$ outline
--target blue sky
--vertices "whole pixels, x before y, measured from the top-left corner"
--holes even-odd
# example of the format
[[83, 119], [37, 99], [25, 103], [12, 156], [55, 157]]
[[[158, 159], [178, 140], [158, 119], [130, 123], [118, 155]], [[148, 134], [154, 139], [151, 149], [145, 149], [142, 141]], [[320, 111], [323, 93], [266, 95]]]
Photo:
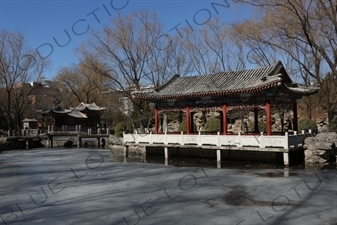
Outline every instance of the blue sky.
[[[28, 45], [34, 49], [38, 49], [42, 57], [47, 57], [51, 60], [52, 64], [51, 68], [45, 72], [45, 77], [50, 80], [56, 75], [57, 71], [60, 67], [67, 66], [77, 62], [77, 57], [74, 52], [75, 48], [85, 41], [89, 36], [89, 32], [82, 34], [89, 25], [89, 30], [98, 30], [109, 24], [110, 20], [119, 13], [126, 14], [134, 11], [147, 9], [156, 11], [167, 32], [179, 24], [186, 25], [185, 19], [193, 26], [199, 26], [195, 22], [201, 21], [202, 17], [213, 16], [221, 16], [225, 22], [231, 22], [248, 17], [250, 13], [249, 9], [245, 8], [234, 7], [232, 0], [185, 0], [181, 1], [177, 0], [100, 0], [98, 1], [80, 0], [0, 0], [0, 29], [5, 29], [14, 32], [20, 32], [24, 34]], [[211, 3], [217, 3], [223, 5], [228, 4], [229, 7], [217, 6], [214, 8]], [[64, 30], [67, 30], [71, 38], [69, 42]], [[59, 47], [53, 37], [59, 42]]]

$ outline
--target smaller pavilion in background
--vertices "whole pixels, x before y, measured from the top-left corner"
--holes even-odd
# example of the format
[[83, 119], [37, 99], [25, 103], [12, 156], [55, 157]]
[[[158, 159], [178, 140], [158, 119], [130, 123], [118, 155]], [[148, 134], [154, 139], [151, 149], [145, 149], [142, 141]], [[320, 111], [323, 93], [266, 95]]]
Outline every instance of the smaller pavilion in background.
[[37, 127], [37, 122], [39, 122], [35, 119], [34, 118], [32, 119], [24, 118], [26, 119], [22, 120], [22, 125], [23, 129], [36, 129]]
[[[193, 146], [197, 146], [201, 148], [213, 149], [217, 150], [217, 160], [221, 161], [221, 150], [228, 150], [229, 146], [231, 150], [254, 151], [283, 152], [285, 166], [289, 164], [289, 152], [297, 150], [302, 144], [307, 134], [298, 134], [298, 129], [297, 100], [306, 95], [310, 95], [318, 92], [318, 88], [311, 86], [305, 86], [292, 81], [281, 62], [277, 62], [275, 65], [267, 67], [237, 71], [225, 72], [219, 72], [213, 74], [181, 77], [177, 74], [168, 82], [155, 90], [139, 91], [133, 92], [133, 97], [147, 100], [153, 103], [155, 107], [154, 114], [154, 119], [155, 123], [154, 134], [145, 135], [143, 134], [124, 134], [123, 141], [125, 146], [132, 145], [159, 146], [158, 145], [165, 147], [165, 157], [169, 147], [174, 147], [178, 146], [186, 148]], [[200, 111], [216, 111], [221, 113], [221, 131], [216, 135], [202, 135], [200, 133], [193, 133], [192, 119], [194, 113]], [[233, 109], [238, 110], [244, 110], [251, 109], [254, 113], [254, 127], [255, 132], [245, 135], [239, 133], [235, 135], [229, 133], [227, 128], [228, 124], [228, 113]], [[159, 115], [166, 112], [177, 112], [185, 114], [186, 124], [186, 133], [176, 134], [159, 133]], [[271, 112], [273, 108], [279, 108], [293, 111], [293, 131], [292, 136], [286, 132], [282, 134], [272, 132], [272, 119]], [[258, 133], [258, 114], [260, 109], [265, 110], [266, 120], [266, 133]]]
[[38, 123], [39, 127], [47, 129], [48, 125], [53, 125], [56, 129], [60, 129], [63, 126], [74, 127], [81, 124], [82, 129], [87, 130], [85, 129], [92, 128], [96, 128], [100, 127], [101, 119], [101, 112], [106, 108], [98, 106], [94, 103], [89, 104], [81, 102], [78, 107], [67, 109], [63, 109], [59, 106], [47, 108], [47, 109], [40, 110], [36, 111], [41, 114], [41, 116]]

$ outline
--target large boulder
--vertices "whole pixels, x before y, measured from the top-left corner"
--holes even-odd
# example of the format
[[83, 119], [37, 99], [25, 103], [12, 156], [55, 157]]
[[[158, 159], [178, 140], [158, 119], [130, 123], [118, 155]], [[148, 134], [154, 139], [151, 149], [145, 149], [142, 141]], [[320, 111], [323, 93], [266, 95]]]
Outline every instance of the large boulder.
[[337, 133], [335, 132], [330, 132], [326, 133], [320, 133], [315, 136], [320, 142], [331, 142], [335, 143], [336, 147], [337, 145]]
[[112, 145], [122, 145], [122, 142], [120, 138], [114, 135], [109, 135], [107, 142], [107, 144]]
[[204, 125], [206, 120], [206, 116], [205, 113], [204, 113], [200, 111], [200, 112], [195, 113], [193, 119], [195, 126], [196, 124], [197, 131], [203, 131], [204, 129]]
[[325, 163], [327, 162], [336, 160], [337, 148], [336, 149], [337, 141], [337, 135], [334, 131], [329, 133], [320, 133], [318, 134], [314, 137], [309, 137], [305, 139], [304, 143], [304, 148], [306, 148], [305, 153], [305, 163]]
[[[330, 142], [326, 141], [327, 142], [319, 141], [319, 140], [315, 138], [310, 137], [305, 140], [304, 148], [306, 148], [312, 150], [335, 150], [335, 146], [336, 147], [334, 142]], [[306, 140], [309, 139], [311, 140]]]
[[308, 163], [325, 163], [331, 160], [331, 157], [335, 155], [331, 155], [331, 151], [323, 150], [306, 150], [305, 153], [305, 162]]

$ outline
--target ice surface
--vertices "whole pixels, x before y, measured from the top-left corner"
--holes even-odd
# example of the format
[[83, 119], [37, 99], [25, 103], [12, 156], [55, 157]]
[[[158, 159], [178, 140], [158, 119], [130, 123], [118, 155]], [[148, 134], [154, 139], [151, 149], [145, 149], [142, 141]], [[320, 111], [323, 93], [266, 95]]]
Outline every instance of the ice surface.
[[[84, 149], [63, 149], [59, 148], [31, 150], [16, 150], [0, 153], [0, 224], [79, 224], [83, 225], [90, 224], [140, 224], [199, 224], [229, 225], [238, 224], [313, 224], [329, 225], [337, 224], [337, 169], [321, 170], [305, 170], [287, 171], [287, 169], [247, 169], [243, 170], [194, 167], [176, 167], [171, 165], [139, 163], [135, 162], [129, 163], [119, 162], [110, 158], [111, 152], [107, 150]], [[281, 174], [286, 176], [270, 176], [270, 174]]]

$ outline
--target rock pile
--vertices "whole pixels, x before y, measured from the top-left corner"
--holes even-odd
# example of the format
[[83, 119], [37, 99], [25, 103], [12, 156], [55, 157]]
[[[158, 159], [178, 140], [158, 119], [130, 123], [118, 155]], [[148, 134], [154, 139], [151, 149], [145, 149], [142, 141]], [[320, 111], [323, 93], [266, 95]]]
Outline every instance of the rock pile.
[[[235, 133], [240, 132], [246, 132], [254, 130], [254, 122], [254, 112], [245, 110], [231, 110], [228, 114], [228, 132], [233, 132]], [[281, 114], [275, 109], [272, 113], [272, 132], [282, 132], [282, 122], [283, 124], [283, 131], [287, 132], [292, 130], [294, 126], [293, 121], [293, 113], [291, 110], [285, 111]], [[216, 111], [199, 111], [194, 113], [193, 120], [196, 127], [196, 131], [204, 131], [204, 126], [207, 120], [211, 118], [221, 118], [220, 112]], [[318, 132], [328, 132], [328, 127], [327, 129], [328, 124], [327, 119], [322, 117], [322, 118], [317, 119], [316, 123], [318, 128]], [[168, 120], [168, 132], [177, 132], [181, 121], [175, 120]], [[265, 111], [260, 109], [258, 115], [258, 120], [264, 122], [266, 121], [266, 115]], [[161, 125], [160, 127], [159, 131], [162, 131]], [[283, 118], [283, 121], [280, 119]]]
[[[229, 115], [228, 132], [235, 132], [233, 133], [242, 132], [247, 132], [255, 128], [250, 127], [254, 121], [254, 112], [235, 110], [237, 111], [230, 111]], [[216, 118], [220, 119], [221, 117], [220, 112], [214, 111], [201, 111], [194, 113], [193, 120], [196, 127], [196, 131], [204, 131], [204, 126], [207, 120], [211, 118]], [[279, 113], [272, 113], [272, 130], [275, 132], [282, 132], [282, 127], [281, 118]], [[290, 110], [290, 112], [284, 112], [284, 131], [291, 130], [291, 127], [293, 127], [292, 120], [293, 114]], [[176, 120], [171, 120], [173, 121], [168, 121], [168, 132], [178, 132], [178, 128], [180, 123]], [[261, 121], [266, 121], [266, 116], [264, 111], [260, 109], [258, 120]]]
[[325, 163], [330, 161], [334, 161], [336, 160], [337, 148], [337, 135], [334, 131], [329, 133], [320, 133], [313, 137], [306, 138], [304, 146], [305, 150], [305, 163]]

